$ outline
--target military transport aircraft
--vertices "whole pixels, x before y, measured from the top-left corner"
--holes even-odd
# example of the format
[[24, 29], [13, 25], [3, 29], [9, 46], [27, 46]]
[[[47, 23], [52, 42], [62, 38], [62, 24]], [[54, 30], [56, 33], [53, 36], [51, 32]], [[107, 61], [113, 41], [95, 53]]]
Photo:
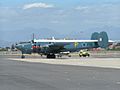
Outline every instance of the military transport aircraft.
[[97, 33], [99, 32], [94, 32], [91, 37], [91, 40], [75, 40], [58, 39], [60, 40], [56, 39], [52, 38], [53, 39], [33, 39], [32, 41], [28, 42], [24, 42], [16, 44], [16, 46], [14, 46], [22, 52], [22, 54], [21, 58], [25, 58], [24, 54], [38, 53], [38, 54], [42, 55], [46, 55], [47, 58], [56, 58], [56, 55], [61, 56], [64, 54], [68, 55], [69, 53], [78, 51], [82, 49], [98, 48], [99, 47], [103, 48], [107, 48], [109, 43], [108, 43], [109, 41], [107, 33], [103, 31], [104, 32]]

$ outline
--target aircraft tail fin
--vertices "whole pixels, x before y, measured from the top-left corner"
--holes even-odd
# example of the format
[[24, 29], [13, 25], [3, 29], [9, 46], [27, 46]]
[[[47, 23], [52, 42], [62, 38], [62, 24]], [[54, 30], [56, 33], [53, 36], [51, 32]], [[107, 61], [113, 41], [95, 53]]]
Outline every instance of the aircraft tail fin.
[[102, 48], [107, 48], [109, 43], [107, 42], [109, 41], [107, 33], [104, 31], [99, 33], [98, 32], [94, 32], [91, 37], [91, 40], [98, 40], [98, 45]]

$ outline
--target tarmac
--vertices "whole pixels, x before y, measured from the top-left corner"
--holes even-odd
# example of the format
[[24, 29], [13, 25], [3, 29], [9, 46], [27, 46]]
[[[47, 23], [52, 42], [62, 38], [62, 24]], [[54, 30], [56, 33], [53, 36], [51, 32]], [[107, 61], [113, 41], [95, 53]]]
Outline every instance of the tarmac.
[[24, 55], [27, 57], [24, 59], [19, 58], [21, 57], [20, 51], [18, 54], [16, 52], [12, 52], [12, 54], [9, 52], [8, 54], [4, 54], [3, 56], [8, 58], [9, 60], [13, 60], [25, 62], [38, 63], [54, 64], [61, 65], [67, 65], [82, 66], [98, 67], [105, 68], [115, 68], [120, 69], [120, 51], [100, 51], [98, 52], [90, 52], [91, 57], [90, 55], [90, 57], [80, 57], [79, 58], [78, 53], [72, 53], [72, 55], [71, 53], [72, 57], [63, 56], [62, 58], [50, 59], [46, 59], [46, 57], [45, 56], [41, 57], [40, 55], [36, 54], [28, 55]]
[[115, 55], [113, 54], [109, 55], [104, 54], [100, 55], [101, 54], [93, 54], [89, 57], [83, 58], [84, 57], [81, 58], [75, 55], [69, 58], [70, 57], [63, 56], [62, 58], [50, 59], [46, 59], [46, 57], [44, 56], [42, 57], [35, 54], [31, 55], [26, 55], [26, 58], [21, 60], [20, 55], [16, 54], [8, 54], [6, 55], [0, 55], [0, 90], [120, 90], [120, 60], [119, 55]]
[[26, 59], [12, 58], [8, 58], [11, 60], [24, 61], [25, 62], [40, 63], [52, 64], [63, 65], [68, 65], [83, 66], [97, 67], [110, 68], [116, 68], [120, 69], [120, 58], [87, 58], [73, 59], [64, 59], [66, 58], [58, 59], [32, 59], [28, 58]]
[[97, 67], [106, 68], [115, 68], [120, 69], [120, 51], [93, 51], [95, 52], [91, 51], [90, 54], [92, 56], [88, 57], [80, 57], [79, 58], [78, 53], [72, 53], [71, 55], [72, 57], [63, 56], [62, 58], [50, 59], [46, 59], [46, 57], [45, 56], [41, 57], [41, 56], [37, 54], [27, 55], [29, 54], [24, 55], [27, 57], [24, 59], [19, 58], [21, 57], [21, 53], [19, 52], [5, 52], [1, 53], [0, 57], [1, 56], [7, 57], [10, 60], [22, 61], [23, 62], [39, 63], [53, 64], [62, 65], [68, 65], [83, 66]]

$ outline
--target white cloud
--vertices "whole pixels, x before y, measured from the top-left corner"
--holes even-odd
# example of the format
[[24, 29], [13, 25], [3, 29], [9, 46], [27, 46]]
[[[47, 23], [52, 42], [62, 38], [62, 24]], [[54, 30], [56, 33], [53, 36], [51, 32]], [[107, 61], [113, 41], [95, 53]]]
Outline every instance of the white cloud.
[[75, 7], [74, 9], [81, 12], [81, 13], [85, 13], [83, 14], [91, 12], [92, 8], [91, 6], [77, 6], [79, 7]]
[[43, 3], [33, 3], [31, 4], [27, 4], [23, 6], [23, 9], [27, 9], [36, 8], [53, 8], [54, 6], [54, 5]]
[[85, 10], [90, 8], [86, 6], [85, 6], [79, 6], [74, 9], [79, 10]]

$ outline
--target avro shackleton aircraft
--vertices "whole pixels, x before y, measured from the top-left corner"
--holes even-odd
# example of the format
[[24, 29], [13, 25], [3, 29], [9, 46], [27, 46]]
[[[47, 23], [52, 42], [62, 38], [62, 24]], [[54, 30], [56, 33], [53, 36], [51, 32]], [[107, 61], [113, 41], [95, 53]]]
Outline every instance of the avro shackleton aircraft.
[[26, 54], [37, 53], [41, 55], [46, 55], [47, 58], [56, 58], [56, 55], [62, 56], [63, 54], [67, 54], [71, 52], [75, 52], [80, 50], [83, 49], [97, 48], [99, 47], [103, 48], [107, 48], [109, 43], [109, 41], [107, 33], [103, 31], [104, 32], [97, 33], [99, 32], [94, 32], [91, 37], [91, 40], [74, 40], [58, 39], [60, 40], [56, 39], [40, 39], [36, 40], [38, 39], [33, 39], [33, 40], [29, 42], [25, 42], [17, 44], [16, 43], [16, 48], [20, 50], [22, 53], [22, 54], [21, 58], [25, 58], [24, 54]]

